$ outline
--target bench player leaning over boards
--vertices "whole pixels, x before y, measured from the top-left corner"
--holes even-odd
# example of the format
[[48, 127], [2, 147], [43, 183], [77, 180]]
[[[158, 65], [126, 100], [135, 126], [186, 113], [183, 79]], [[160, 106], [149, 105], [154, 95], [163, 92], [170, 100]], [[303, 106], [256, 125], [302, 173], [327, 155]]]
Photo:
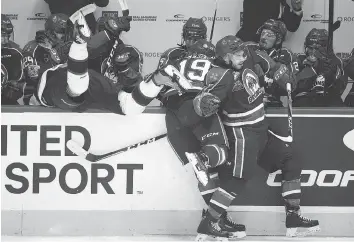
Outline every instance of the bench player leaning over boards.
[[[275, 61], [282, 64], [286, 65], [291, 74], [295, 75], [299, 70], [297, 58], [291, 51], [283, 46], [287, 32], [286, 25], [282, 21], [270, 19], [265, 22], [259, 29], [257, 32], [257, 34], [260, 38], [258, 45], [257, 45], [260, 50], [264, 51]], [[266, 102], [267, 106], [283, 107], [280, 97], [287, 95], [284, 89], [282, 88], [270, 78], [269, 73], [264, 77], [267, 83], [265, 87], [266, 95]]]
[[[91, 37], [91, 33], [86, 23], [83, 15], [81, 15], [74, 25], [73, 40], [68, 53], [68, 58], [67, 62], [61, 62], [57, 65], [44, 71], [38, 79], [37, 90], [35, 94], [31, 97], [31, 104], [60, 108], [67, 111], [80, 112], [84, 111], [89, 108], [98, 108], [120, 114], [133, 114], [142, 112], [147, 104], [158, 94], [163, 86], [157, 86], [153, 83], [142, 80], [136, 87], [132, 93], [123, 92], [124, 83], [116, 82], [93, 70], [88, 69], [88, 55], [90, 51], [98, 48], [112, 38], [119, 36], [122, 31], [130, 31], [131, 16], [125, 16], [107, 21], [105, 30]], [[159, 76], [157, 73], [156, 77], [158, 80]]]
[[299, 67], [300, 72], [306, 68], [312, 70], [312, 75], [307, 75], [307, 77], [299, 80], [295, 93], [293, 93], [293, 106], [312, 107], [344, 106], [341, 96], [344, 89], [345, 79], [342, 60], [335, 55], [333, 51], [328, 46], [329, 36], [327, 30], [313, 28], [306, 36], [304, 44], [305, 53], [298, 55]]
[[14, 29], [11, 20], [5, 15], [1, 13], [1, 99], [2, 105], [19, 105], [19, 100], [23, 95], [24, 81], [23, 83], [22, 55], [21, 50], [18, 45], [11, 40], [13, 36], [13, 31]]

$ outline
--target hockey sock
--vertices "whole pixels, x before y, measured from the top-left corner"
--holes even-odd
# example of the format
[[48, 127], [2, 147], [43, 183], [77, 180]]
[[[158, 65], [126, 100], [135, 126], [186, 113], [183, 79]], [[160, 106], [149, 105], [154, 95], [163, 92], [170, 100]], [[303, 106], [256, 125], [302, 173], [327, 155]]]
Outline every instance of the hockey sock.
[[227, 148], [225, 147], [220, 146], [216, 144], [207, 144], [209, 145], [205, 145], [202, 149], [202, 152], [208, 157], [209, 165], [212, 167], [214, 167], [222, 165], [226, 161], [227, 157]]
[[163, 86], [156, 86], [153, 81], [141, 81], [133, 90], [131, 94], [126, 93], [121, 91], [118, 96], [118, 100], [120, 101], [122, 110], [124, 114], [138, 114], [144, 111], [146, 106], [158, 95], [161, 90]]
[[288, 211], [293, 211], [297, 212], [300, 208], [301, 187], [301, 185], [300, 179], [295, 180], [287, 181], [282, 181], [282, 196], [284, 200], [286, 209]]
[[221, 216], [228, 208], [231, 204], [235, 197], [220, 187], [214, 192], [214, 193], [210, 201], [208, 211], [211, 216], [216, 219], [219, 219]]
[[220, 184], [220, 182], [217, 171], [216, 173], [211, 173], [209, 174], [209, 178], [210, 178], [206, 186], [203, 186], [199, 181], [198, 187], [201, 194], [207, 206], [209, 206], [209, 203], [212, 197], [214, 192], [216, 191]]
[[87, 45], [86, 43], [80, 44], [73, 42], [70, 48], [67, 66], [67, 85], [68, 83], [67, 91], [68, 95], [72, 97], [76, 97], [81, 95], [87, 90], [89, 85], [88, 64], [88, 56]]

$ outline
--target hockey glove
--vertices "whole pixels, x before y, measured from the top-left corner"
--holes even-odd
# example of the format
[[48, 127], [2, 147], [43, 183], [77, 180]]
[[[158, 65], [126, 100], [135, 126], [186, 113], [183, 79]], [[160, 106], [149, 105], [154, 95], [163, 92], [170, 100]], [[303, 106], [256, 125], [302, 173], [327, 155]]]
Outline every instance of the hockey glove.
[[162, 74], [160, 70], [159, 72], [158, 70], [151, 74], [150, 74], [144, 78], [147, 83], [150, 80], [152, 80], [156, 86], [161, 86], [170, 87], [176, 90], [180, 95], [184, 93], [184, 91], [178, 84], [178, 83], [169, 76], [165, 74]]
[[119, 38], [120, 33], [123, 31], [128, 32], [130, 29], [130, 22], [132, 21], [132, 17], [130, 16], [124, 16], [116, 18], [114, 17], [107, 18], [105, 22], [105, 30], [111, 35], [115, 38]]
[[51, 49], [59, 43], [58, 39], [53, 35], [48, 32], [48, 31], [41, 30], [36, 32], [35, 40], [37, 43], [37, 44], [46, 49]]
[[25, 83], [23, 82], [20, 83], [16, 81], [9, 81], [9, 82], [6, 88], [3, 90], [2, 95], [3, 95], [10, 100], [16, 101], [23, 96], [25, 85]]
[[288, 68], [283, 64], [281, 64], [274, 74], [273, 78], [276, 83], [283, 89], [286, 90], [286, 85], [287, 83], [291, 83], [292, 87], [292, 89], [294, 89], [296, 85], [295, 80], [290, 74], [290, 72]]
[[193, 101], [193, 103], [194, 109], [197, 114], [202, 117], [208, 117], [218, 112], [218, 111], [221, 101], [218, 97], [210, 93], [204, 92], [202, 92], [196, 96]]
[[317, 94], [324, 94], [325, 78], [321, 75], [317, 77], [313, 87], [311, 90], [311, 92], [313, 92]]

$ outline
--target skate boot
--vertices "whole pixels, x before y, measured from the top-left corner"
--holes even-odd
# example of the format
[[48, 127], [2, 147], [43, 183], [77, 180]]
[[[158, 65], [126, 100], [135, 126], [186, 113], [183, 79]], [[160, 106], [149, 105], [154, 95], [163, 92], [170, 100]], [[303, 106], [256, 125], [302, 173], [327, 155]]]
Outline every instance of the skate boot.
[[197, 232], [198, 234], [196, 238], [196, 241], [206, 241], [208, 237], [210, 237], [214, 238], [218, 241], [227, 241], [230, 236], [230, 234], [226, 231], [222, 230], [219, 225], [219, 221], [218, 221], [212, 217], [209, 213], [206, 213], [201, 216], [203, 216], [201, 221], [198, 227]]
[[245, 225], [236, 223], [232, 220], [231, 216], [228, 215], [227, 212], [226, 212], [221, 215], [219, 224], [222, 230], [224, 230], [230, 233], [230, 238], [242, 238], [246, 237], [246, 230]]
[[208, 171], [208, 159], [206, 155], [202, 152], [194, 153], [190, 153], [186, 152], [185, 154], [190, 163], [191, 163], [197, 177], [200, 182], [205, 186], [206, 186], [209, 180]]
[[[286, 218], [286, 227], [287, 229], [286, 236], [289, 237], [304, 236], [313, 234], [316, 232], [320, 231], [319, 223], [318, 220], [312, 220], [307, 218], [300, 215], [298, 211], [287, 211]], [[303, 230], [304, 228], [304, 231], [300, 231], [298, 230]]]
[[91, 37], [91, 31], [85, 19], [84, 15], [80, 12], [78, 18], [75, 22], [74, 33], [75, 42], [79, 44], [83, 44], [88, 42], [88, 41]]

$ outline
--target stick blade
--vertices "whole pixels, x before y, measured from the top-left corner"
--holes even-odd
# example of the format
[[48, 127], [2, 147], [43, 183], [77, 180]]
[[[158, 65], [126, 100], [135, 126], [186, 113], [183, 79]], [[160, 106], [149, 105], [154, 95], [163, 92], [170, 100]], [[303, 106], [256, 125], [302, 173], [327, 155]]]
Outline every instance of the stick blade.
[[86, 159], [86, 155], [87, 157], [89, 153], [86, 151], [81, 147], [74, 141], [73, 140], [69, 140], [66, 145], [67, 145], [67, 148], [71, 151], [78, 156], [82, 157], [82, 158]]
[[70, 21], [75, 24], [76, 20], [79, 18], [80, 14], [80, 13], [84, 15], [85, 17], [88, 14], [92, 13], [96, 11], [96, 5], [94, 4], [91, 4], [87, 5], [78, 10], [73, 14], [69, 17]]

